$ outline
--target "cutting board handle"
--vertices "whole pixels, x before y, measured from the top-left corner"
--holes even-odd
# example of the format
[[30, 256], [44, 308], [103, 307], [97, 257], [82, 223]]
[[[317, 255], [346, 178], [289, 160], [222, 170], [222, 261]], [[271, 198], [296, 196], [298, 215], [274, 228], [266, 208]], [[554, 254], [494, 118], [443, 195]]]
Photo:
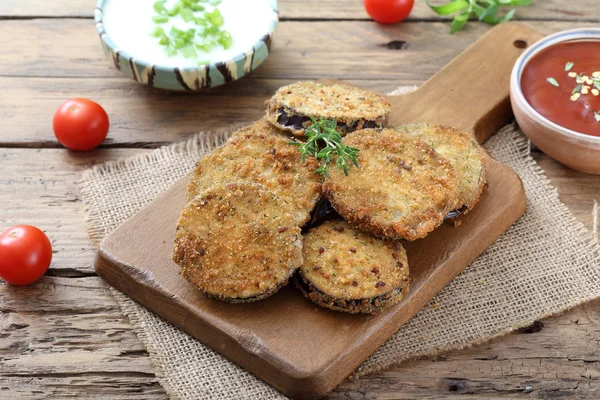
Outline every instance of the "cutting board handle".
[[389, 96], [390, 102], [395, 110], [390, 121], [390, 126], [411, 122], [422, 122], [448, 125], [470, 132], [481, 144], [511, 118], [512, 114], [509, 98], [509, 83], [513, 65], [523, 50], [544, 36], [542, 34], [520, 23], [511, 22], [496, 26], [450, 63], [422, 85], [417, 91], [404, 96]]

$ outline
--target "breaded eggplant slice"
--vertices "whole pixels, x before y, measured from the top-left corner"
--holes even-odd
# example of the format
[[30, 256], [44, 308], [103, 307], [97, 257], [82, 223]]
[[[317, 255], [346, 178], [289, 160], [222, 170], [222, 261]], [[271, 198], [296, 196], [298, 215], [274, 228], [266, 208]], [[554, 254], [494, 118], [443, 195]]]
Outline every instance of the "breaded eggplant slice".
[[407, 135], [403, 135], [393, 129], [376, 130], [371, 128], [350, 133], [343, 140], [343, 144], [360, 149], [358, 160], [360, 167], [351, 169], [347, 177], [340, 168], [329, 168], [331, 177], [325, 180], [324, 190], [334, 209], [352, 225], [382, 238], [415, 240], [425, 236], [443, 222], [444, 218], [456, 205], [458, 196], [458, 181], [449, 161], [421, 140]]
[[204, 157], [197, 163], [187, 190], [188, 201], [215, 184], [245, 181], [262, 184], [287, 203], [284, 207], [294, 216], [297, 225], [301, 226], [310, 219], [310, 214], [319, 199], [321, 191], [321, 178], [313, 172], [318, 168], [318, 162], [309, 156], [303, 164], [301, 154], [296, 147], [289, 144], [290, 139], [262, 120], [235, 132], [227, 143]]
[[353, 228], [343, 220], [330, 221], [310, 230], [304, 237], [304, 244], [303, 248], [304, 262], [296, 278], [296, 283], [305, 296], [317, 304], [330, 309], [352, 313], [376, 313], [397, 303], [407, 294], [409, 286], [409, 271], [406, 252], [400, 243], [378, 239], [368, 234]]
[[407, 124], [395, 128], [401, 132], [419, 138], [449, 160], [453, 167], [459, 183], [458, 203], [454, 206], [455, 211], [462, 209], [466, 212], [472, 209], [478, 201], [485, 185], [486, 179], [483, 148], [467, 133], [454, 128], [440, 125], [416, 124]]
[[380, 128], [384, 127], [391, 109], [390, 103], [382, 96], [356, 87], [343, 84], [336, 84], [330, 85], [309, 81], [304, 81], [291, 84], [280, 88], [270, 100], [266, 102], [266, 120], [276, 127], [289, 132], [297, 136], [304, 136], [306, 128], [313, 123], [309, 117], [331, 119], [337, 118], [337, 129], [342, 135], [363, 128]]
[[181, 268], [181, 275], [207, 295], [228, 302], [251, 302], [270, 296], [287, 283], [289, 278], [302, 263], [302, 239], [294, 218], [286, 210], [284, 201], [260, 184], [239, 182], [216, 186], [200, 194], [185, 207], [180, 217], [174, 242], [173, 259]]

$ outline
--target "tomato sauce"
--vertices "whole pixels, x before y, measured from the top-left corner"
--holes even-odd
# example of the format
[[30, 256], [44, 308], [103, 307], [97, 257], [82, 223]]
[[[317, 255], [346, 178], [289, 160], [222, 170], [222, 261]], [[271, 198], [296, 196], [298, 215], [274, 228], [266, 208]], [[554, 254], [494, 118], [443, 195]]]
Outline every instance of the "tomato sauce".
[[542, 51], [531, 59], [525, 67], [521, 79], [522, 92], [530, 105], [545, 118], [561, 126], [580, 133], [596, 136], [600, 136], [600, 41], [574, 41], [556, 44]]

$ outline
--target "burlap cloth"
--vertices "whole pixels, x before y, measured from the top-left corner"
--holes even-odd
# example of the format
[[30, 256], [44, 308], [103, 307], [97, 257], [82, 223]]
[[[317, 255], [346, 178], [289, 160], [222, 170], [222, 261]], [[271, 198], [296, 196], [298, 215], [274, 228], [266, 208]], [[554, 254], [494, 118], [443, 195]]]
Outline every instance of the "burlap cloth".
[[[492, 157], [514, 169], [523, 180], [528, 200], [526, 214], [459, 276], [454, 280], [385, 344], [365, 361], [355, 372], [355, 377], [390, 367], [407, 359], [465, 347], [511, 331], [600, 296], [600, 249], [595, 239], [559, 200], [558, 194], [529, 154], [528, 143], [515, 126], [507, 126], [486, 142], [485, 147]], [[168, 394], [174, 398], [217, 399], [280, 399], [285, 397], [279, 392], [160, 318], [121, 293], [110, 288], [148, 350], [158, 377]], [[110, 162], [85, 171], [81, 183], [82, 196], [88, 212], [87, 223], [92, 241], [96, 243], [126, 219], [191, 170], [198, 159], [227, 139], [229, 131], [197, 134], [188, 141], [164, 147], [141, 156]]]

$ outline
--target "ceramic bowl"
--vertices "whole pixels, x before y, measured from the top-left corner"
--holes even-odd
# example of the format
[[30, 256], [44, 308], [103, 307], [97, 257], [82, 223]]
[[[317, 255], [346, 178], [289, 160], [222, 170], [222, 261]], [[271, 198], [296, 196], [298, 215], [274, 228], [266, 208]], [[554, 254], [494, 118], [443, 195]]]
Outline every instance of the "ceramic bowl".
[[529, 47], [516, 62], [512, 72], [510, 83], [510, 93], [511, 103], [516, 120], [522, 130], [532, 143], [549, 156], [572, 169], [593, 174], [600, 174], [600, 137], [583, 134], [560, 126], [542, 116], [526, 100], [521, 89], [521, 75], [526, 64], [538, 53], [548, 47], [561, 42], [583, 40], [600, 40], [600, 28], [584, 28], [559, 32], [544, 38]]
[[207, 88], [219, 86], [236, 80], [244, 76], [260, 66], [270, 53], [273, 35], [278, 22], [278, 5], [277, 0], [268, 0], [270, 7], [273, 11], [268, 23], [264, 27], [264, 35], [250, 48], [230, 58], [199, 66], [180, 68], [155, 64], [150, 61], [132, 57], [126, 51], [118, 48], [105, 29], [103, 20], [104, 16], [104, 6], [111, 0], [98, 0], [95, 12], [95, 20], [97, 31], [100, 36], [102, 46], [107, 59], [120, 71], [126, 76], [134, 79], [139, 83], [157, 88], [175, 91], [199, 91]]

